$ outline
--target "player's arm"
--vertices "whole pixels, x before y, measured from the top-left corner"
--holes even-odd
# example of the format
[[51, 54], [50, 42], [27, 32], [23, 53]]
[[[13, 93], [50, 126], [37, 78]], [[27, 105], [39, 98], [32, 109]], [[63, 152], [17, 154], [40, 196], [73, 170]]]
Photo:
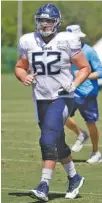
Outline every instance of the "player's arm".
[[99, 78], [99, 76], [97, 72], [95, 72], [91, 73], [88, 77], [89, 79], [94, 80]]
[[[89, 74], [88, 79], [95, 80], [93, 79], [98, 79], [99, 77], [98, 73], [97, 72], [93, 72]], [[74, 73], [75, 77], [76, 77], [79, 71], [80, 70], [76, 70]]]
[[100, 78], [102, 78], [102, 64], [99, 58], [98, 57], [97, 53], [92, 49], [90, 51], [90, 61], [93, 72], [89, 74], [91, 75], [88, 76], [88, 78], [92, 80]]
[[15, 69], [15, 74], [18, 79], [22, 82], [23, 82], [24, 85], [28, 86], [32, 84], [32, 82], [34, 79], [36, 75], [37, 74], [28, 74], [29, 66], [28, 60], [26, 58], [20, 57], [16, 64]]
[[24, 57], [20, 57], [17, 62], [15, 68], [15, 74], [18, 79], [22, 82], [24, 82], [26, 75], [27, 77], [27, 72], [29, 64], [28, 65], [28, 60], [23, 58]]
[[80, 84], [84, 82], [84, 79], [85, 81], [88, 77], [91, 71], [91, 68], [88, 62], [82, 52], [80, 50], [80, 52], [76, 54], [71, 58], [71, 62], [76, 66], [77, 66], [77, 67], [79, 70], [75, 79], [74, 78], [74, 83], [76, 87], [80, 85]]
[[34, 81], [35, 81], [34, 79], [36, 75], [37, 74], [29, 74], [29, 64], [27, 54], [28, 46], [27, 39], [28, 41], [27, 35], [24, 35], [20, 38], [18, 46], [19, 50], [19, 58], [16, 64], [15, 69], [15, 74], [18, 79], [22, 82], [23, 82], [24, 85], [28, 86], [32, 84], [32, 81], [35, 85]]

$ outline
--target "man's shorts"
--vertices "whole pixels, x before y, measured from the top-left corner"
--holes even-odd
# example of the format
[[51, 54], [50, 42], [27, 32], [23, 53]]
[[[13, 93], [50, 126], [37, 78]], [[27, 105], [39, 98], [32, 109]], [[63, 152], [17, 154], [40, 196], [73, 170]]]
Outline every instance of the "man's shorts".
[[80, 113], [86, 122], [91, 122], [89, 123], [94, 122], [96, 122], [97, 121], [99, 117], [98, 108], [97, 97], [95, 96], [91, 96], [89, 97], [75, 97], [74, 100], [74, 107], [72, 111], [70, 116], [73, 117], [77, 109], [78, 110], [79, 110]]
[[[64, 124], [70, 114], [73, 108], [74, 102], [74, 98], [59, 98], [55, 100], [38, 100], [37, 103], [37, 108], [39, 123], [40, 127], [44, 125], [43, 124], [48, 122], [50, 125], [55, 126], [55, 130], [57, 127], [58, 129], [62, 127], [61, 126], [59, 126], [63, 124], [64, 127]], [[60, 119], [61, 121], [62, 119], [62, 124], [61, 123]]]
[[[70, 114], [70, 113], [72, 110], [74, 102], [74, 99], [72, 98], [59, 98], [52, 101], [50, 100], [38, 100], [37, 103], [38, 116], [39, 120], [39, 124], [41, 131], [40, 144], [43, 150], [44, 150], [44, 146], [48, 146], [50, 150], [50, 153], [56, 146], [58, 152], [57, 157], [58, 159], [62, 159], [67, 158], [70, 154], [71, 152], [65, 141], [64, 124]], [[45, 158], [43, 155], [43, 160], [45, 160]], [[56, 158], [55, 156], [54, 159]], [[47, 151], [46, 153], [48, 153]], [[51, 149], [52, 147], [52, 150]]]

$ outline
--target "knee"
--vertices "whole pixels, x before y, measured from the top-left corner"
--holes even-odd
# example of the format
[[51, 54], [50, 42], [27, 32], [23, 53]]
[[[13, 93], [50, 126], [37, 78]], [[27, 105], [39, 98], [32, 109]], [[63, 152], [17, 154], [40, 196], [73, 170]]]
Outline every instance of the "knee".
[[42, 158], [44, 160], [57, 160], [58, 158], [58, 152], [57, 145], [56, 141], [58, 136], [60, 136], [61, 130], [57, 127], [56, 129], [56, 126], [52, 125], [44, 125], [42, 129], [41, 130], [40, 145], [41, 146]]
[[67, 158], [71, 153], [71, 151], [68, 145], [64, 145], [66, 146], [63, 146], [59, 148], [58, 149], [58, 158], [59, 160]]
[[42, 158], [44, 160], [51, 160], [56, 161], [58, 158], [58, 153], [56, 145], [42, 144], [39, 145], [41, 146]]

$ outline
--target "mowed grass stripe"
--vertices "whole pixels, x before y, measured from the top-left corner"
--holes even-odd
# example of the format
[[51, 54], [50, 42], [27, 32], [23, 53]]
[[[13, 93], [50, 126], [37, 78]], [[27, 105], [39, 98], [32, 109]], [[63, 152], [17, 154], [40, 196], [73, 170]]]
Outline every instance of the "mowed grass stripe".
[[[26, 162], [37, 163], [41, 163], [41, 162], [39, 159], [38, 161], [32, 160], [28, 160], [16, 159], [12, 159], [2, 158], [1, 161], [15, 162]], [[76, 159], [75, 161], [77, 162], [74, 164], [80, 165], [84, 165], [82, 164], [89, 165], [87, 162], [79, 160], [81, 161], [79, 162], [78, 163]], [[102, 163], [102, 159], [100, 162], [101, 163], [97, 163], [92, 166], [97, 165], [98, 165]], [[59, 164], [61, 163], [56, 163]]]

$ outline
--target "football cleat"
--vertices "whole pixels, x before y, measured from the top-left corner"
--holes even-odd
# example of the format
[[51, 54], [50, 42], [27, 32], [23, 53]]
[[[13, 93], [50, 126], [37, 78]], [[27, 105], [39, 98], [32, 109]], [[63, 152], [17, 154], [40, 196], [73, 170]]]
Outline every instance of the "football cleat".
[[48, 201], [48, 196], [49, 188], [46, 182], [44, 181], [42, 181], [36, 188], [29, 191], [29, 196], [33, 198], [37, 197], [39, 199], [44, 201]]
[[71, 199], [75, 199], [78, 195], [79, 194], [79, 190], [82, 186], [84, 182], [85, 178], [80, 176], [81, 175], [77, 174], [75, 176], [71, 178], [69, 177], [68, 176], [69, 182], [68, 190], [65, 196], [66, 200], [67, 198]]

